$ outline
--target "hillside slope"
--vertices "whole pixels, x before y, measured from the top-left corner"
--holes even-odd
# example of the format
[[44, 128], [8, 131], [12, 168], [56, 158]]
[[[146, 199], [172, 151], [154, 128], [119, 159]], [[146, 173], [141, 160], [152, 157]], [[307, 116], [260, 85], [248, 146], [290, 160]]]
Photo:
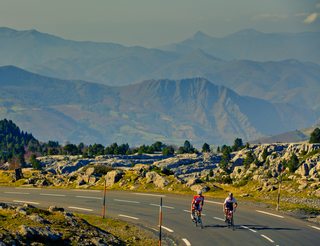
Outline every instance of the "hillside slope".
[[311, 124], [306, 113], [297, 111], [289, 105], [273, 104], [261, 99], [241, 96], [226, 87], [215, 85], [205, 79], [199, 78], [180, 80], [151, 80], [132, 85], [119, 87], [110, 87], [98, 84], [76, 81], [69, 81], [50, 78], [31, 73], [12, 66], [0, 67], [0, 88], [3, 93], [0, 103], [0, 117], [11, 119], [28, 132], [32, 131], [39, 140], [53, 140], [91, 143], [96, 142], [107, 144], [114, 142], [127, 142], [131, 144], [143, 144], [158, 141], [180, 144], [187, 138], [197, 144], [201, 144], [206, 141], [210, 143], [231, 143], [236, 135], [246, 140], [282, 132], [288, 130], [302, 127]]

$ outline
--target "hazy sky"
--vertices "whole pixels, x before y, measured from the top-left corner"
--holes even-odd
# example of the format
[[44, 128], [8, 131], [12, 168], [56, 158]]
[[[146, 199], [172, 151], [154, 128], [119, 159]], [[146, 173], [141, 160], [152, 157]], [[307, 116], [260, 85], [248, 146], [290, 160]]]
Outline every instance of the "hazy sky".
[[19, 30], [26, 29], [34, 29], [64, 37], [69, 39], [114, 42], [130, 45], [140, 45], [152, 47], [183, 40], [200, 30], [212, 36], [222, 36], [246, 28], [254, 28], [261, 31], [270, 32], [277, 32], [286, 31], [290, 32], [311, 31], [320, 31], [320, 0], [0, 0], [0, 26], [11, 27]]

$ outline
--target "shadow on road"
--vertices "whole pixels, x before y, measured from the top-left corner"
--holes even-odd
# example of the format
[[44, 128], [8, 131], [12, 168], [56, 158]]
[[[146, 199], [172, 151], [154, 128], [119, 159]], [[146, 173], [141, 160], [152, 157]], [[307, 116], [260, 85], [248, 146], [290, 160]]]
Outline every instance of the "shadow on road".
[[[283, 231], [298, 231], [302, 229], [293, 228], [283, 227], [271, 227], [260, 225], [249, 225], [243, 224], [245, 225], [235, 225], [235, 229], [240, 230], [246, 230], [248, 229], [241, 226], [243, 226], [247, 227], [250, 229], [252, 229], [258, 231], [268, 230]], [[205, 228], [226, 228], [229, 226], [222, 224], [210, 224], [208, 225], [204, 225]]]
[[228, 225], [217, 224], [213, 224], [211, 225], [204, 225], [205, 228], [226, 228], [227, 226]]
[[268, 230], [283, 231], [281, 230], [286, 231], [297, 231], [302, 230], [297, 228], [280, 227], [272, 227], [261, 225], [249, 225], [246, 224], [242, 225], [238, 225], [236, 226], [240, 228], [238, 229], [247, 229], [240, 226], [243, 226], [248, 227], [249, 229], [258, 230], [256, 231], [264, 230]]

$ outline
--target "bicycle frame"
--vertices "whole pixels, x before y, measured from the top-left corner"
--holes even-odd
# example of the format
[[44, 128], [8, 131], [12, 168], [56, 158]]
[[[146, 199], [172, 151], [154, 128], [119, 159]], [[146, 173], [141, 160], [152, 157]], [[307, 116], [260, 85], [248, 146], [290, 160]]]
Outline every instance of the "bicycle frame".
[[227, 209], [226, 213], [226, 217], [227, 221], [226, 221], [229, 228], [232, 227], [234, 231], [234, 222], [233, 217], [234, 211]]

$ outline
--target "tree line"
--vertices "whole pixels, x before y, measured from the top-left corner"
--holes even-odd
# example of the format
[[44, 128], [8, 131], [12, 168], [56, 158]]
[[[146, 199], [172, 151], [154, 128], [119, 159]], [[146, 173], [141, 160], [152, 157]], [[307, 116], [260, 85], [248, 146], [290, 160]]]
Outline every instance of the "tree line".
[[[20, 130], [18, 126], [10, 120], [5, 119], [0, 121], [0, 163], [10, 162], [15, 166], [24, 166], [27, 160], [37, 167], [40, 165], [36, 158], [37, 156], [52, 155], [81, 155], [86, 158], [94, 157], [100, 155], [116, 155], [149, 154], [160, 153], [167, 156], [176, 154], [195, 153], [200, 153], [187, 139], [181, 147], [166, 144], [159, 141], [157, 141], [149, 146], [144, 144], [138, 147], [130, 147], [128, 143], [123, 144], [113, 143], [108, 146], [97, 144], [87, 145], [83, 143], [77, 144], [68, 143], [64, 145], [60, 145], [58, 141], [39, 142], [33, 135]], [[216, 152], [221, 154], [221, 158], [220, 167], [228, 172], [228, 165], [231, 159], [231, 152], [240, 150], [244, 148], [249, 148], [249, 143], [244, 144], [241, 138], [236, 138], [232, 146], [224, 145], [217, 147]], [[317, 128], [311, 133], [309, 141], [311, 143], [320, 143], [320, 129]], [[256, 158], [250, 151], [244, 159], [244, 165], [247, 166], [255, 161], [258, 166], [259, 164]], [[292, 171], [298, 167], [297, 158], [293, 156], [286, 164], [290, 169]], [[208, 143], [204, 143], [201, 150], [204, 153], [213, 151]], [[262, 157], [266, 160], [268, 153], [263, 153]]]

